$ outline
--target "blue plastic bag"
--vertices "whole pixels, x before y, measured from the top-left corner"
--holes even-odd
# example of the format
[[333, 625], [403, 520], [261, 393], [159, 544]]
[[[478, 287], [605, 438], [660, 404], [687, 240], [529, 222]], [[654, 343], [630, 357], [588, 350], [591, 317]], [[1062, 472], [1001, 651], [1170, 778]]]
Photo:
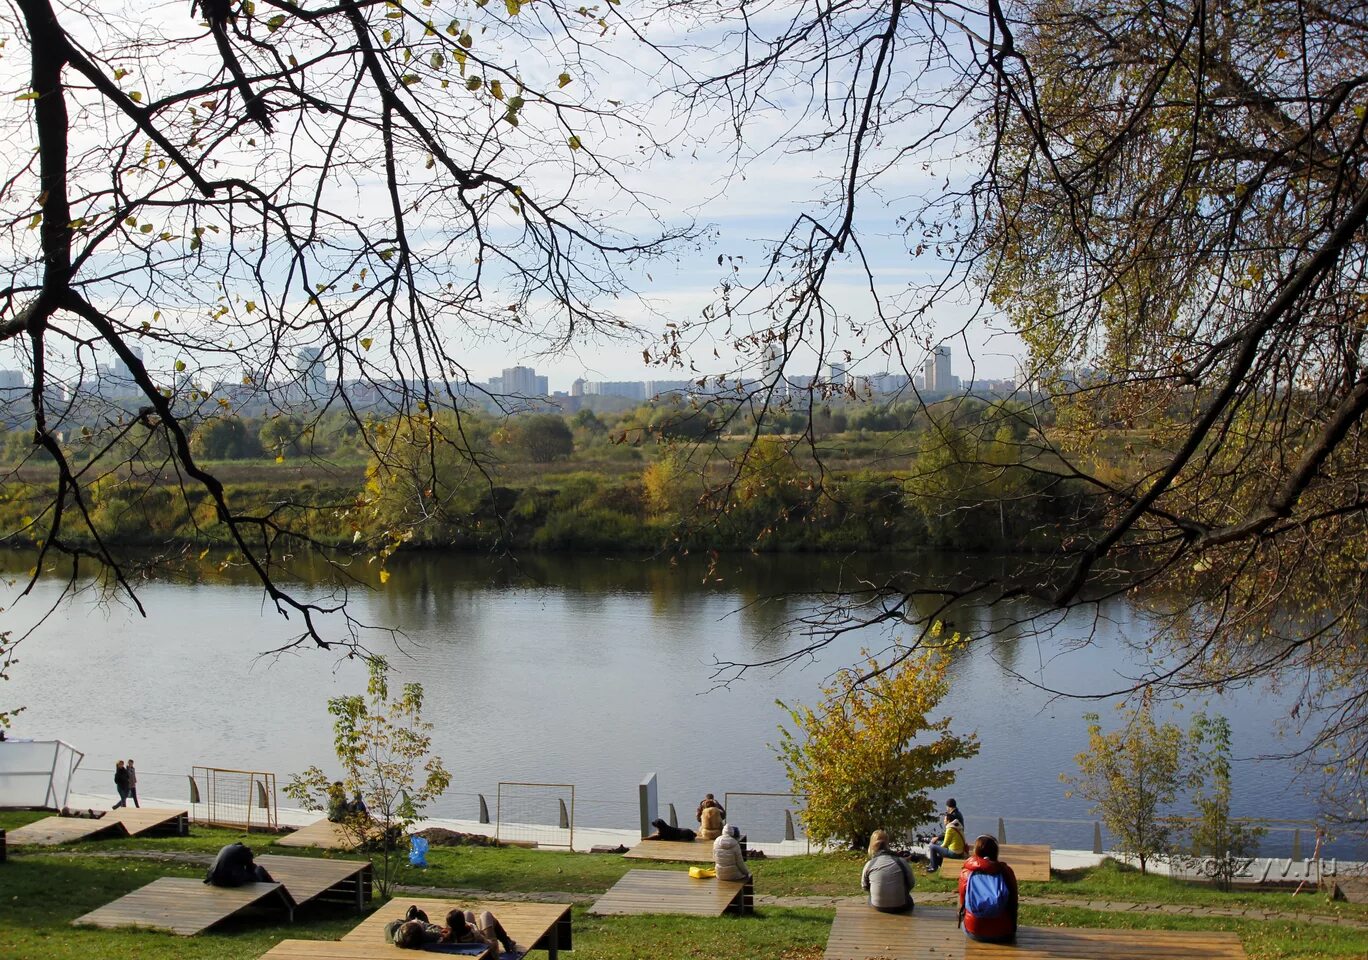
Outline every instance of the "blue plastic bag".
[[410, 837], [410, 846], [409, 861], [412, 866], [426, 868], [428, 865], [426, 858], [426, 854], [429, 848], [429, 842], [426, 838], [420, 837]]

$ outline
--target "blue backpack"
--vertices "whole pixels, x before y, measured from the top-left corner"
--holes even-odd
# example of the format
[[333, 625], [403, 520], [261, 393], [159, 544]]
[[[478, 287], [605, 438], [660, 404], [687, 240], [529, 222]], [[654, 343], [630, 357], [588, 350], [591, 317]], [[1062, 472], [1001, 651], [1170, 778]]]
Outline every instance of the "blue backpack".
[[965, 895], [965, 908], [967, 913], [977, 918], [987, 919], [998, 916], [1006, 911], [1009, 900], [1009, 890], [1001, 874], [974, 871], [970, 873]]

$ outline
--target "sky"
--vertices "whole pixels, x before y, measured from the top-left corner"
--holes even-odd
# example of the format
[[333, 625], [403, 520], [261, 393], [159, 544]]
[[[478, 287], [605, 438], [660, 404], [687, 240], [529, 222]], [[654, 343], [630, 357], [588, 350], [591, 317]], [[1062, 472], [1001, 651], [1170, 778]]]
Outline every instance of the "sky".
[[[636, 295], [611, 302], [614, 313], [645, 331], [641, 336], [582, 338], [552, 353], [538, 336], [458, 336], [461, 361], [473, 379], [483, 381], [514, 364], [530, 365], [549, 377], [552, 390], [568, 390], [572, 380], [682, 379], [707, 374], [758, 373], [755, 351], [737, 353], [734, 342], [750, 331], [744, 319], [731, 324], [731, 338], [712, 332], [692, 342], [689, 368], [647, 367], [641, 354], [669, 324], [687, 325], [718, 301], [723, 282], [745, 285], [758, 279], [774, 242], [802, 215], [830, 222], [820, 203], [829, 178], [841, 170], [839, 138], [807, 152], [783, 146], [796, 134], [820, 134], [824, 128], [800, 85], [777, 83], [738, 140], [724, 112], [702, 108], [687, 112], [668, 91], [687, 69], [697, 75], [726, 65], [728, 44], [716, 29], [685, 31], [678, 22], [660, 16], [636, 21], [652, 41], [671, 52], [673, 64], [619, 27], [589, 38], [591, 60], [601, 72], [583, 80], [594, 106], [618, 102], [634, 104], [661, 149], [645, 150], [625, 136], [614, 140], [612, 124], [583, 129], [586, 142], [600, 133], [608, 142], [591, 146], [619, 159], [615, 172], [628, 188], [647, 198], [646, 204], [623, 208], [620, 194], [606, 191], [584, 197], [589, 209], [613, 212], [612, 226], [630, 233], [693, 226], [699, 239], [677, 243], [666, 257], [627, 269], [627, 276]], [[972, 289], [944, 298], [890, 351], [876, 341], [861, 341], [849, 331], [874, 313], [869, 281], [852, 256], [837, 259], [824, 291], [835, 313], [835, 352], [850, 350], [857, 373], [897, 370], [900, 350], [908, 367], [918, 367], [929, 346], [944, 341], [950, 348], [956, 375], [1004, 379], [1018, 374], [1020, 345], [992, 315], [982, 315]], [[873, 270], [875, 290], [887, 301], [915, 301], [914, 291], [943, 277], [949, 266], [928, 252], [915, 257], [898, 218], [919, 198], [972, 175], [972, 163], [942, 154], [932, 164], [900, 163], [883, 172], [876, 191], [862, 192], [856, 214], [863, 257]], [[0, 105], [14, 163], [27, 153], [31, 105], [14, 99], [27, 89], [27, 62], [22, 43], [10, 42], [0, 63]], [[145, 36], [188, 29], [188, 5], [181, 0], [148, 7], [116, 0], [95, 0], [94, 6], [114, 13], [120, 31]], [[565, 51], [543, 42], [509, 41], [501, 53], [524, 76], [553, 76]], [[154, 50], [141, 77], [136, 72], [122, 83], [140, 85], [154, 97], [160, 80], [197, 71], [195, 62], [172, 62]], [[871, 161], [881, 162], [922, 131], [919, 120], [890, 124]], [[894, 74], [889, 83], [906, 85], [908, 93], [932, 101], [939, 91], [916, 89], [939, 75]], [[788, 371], [798, 375], [818, 373], [817, 355], [799, 349]], [[385, 201], [377, 179], [356, 188], [360, 208]], [[149, 344], [148, 364], [170, 367], [176, 359]], [[542, 190], [555, 195], [558, 172], [541, 165]], [[778, 3], [755, 18], [759, 30], [787, 9]], [[434, 20], [443, 20], [448, 6], [460, 16], [465, 5], [436, 0]], [[98, 50], [109, 38], [87, 31], [86, 41]], [[472, 25], [495, 7], [466, 10]], [[60, 8], [67, 23], [81, 5]], [[35, 235], [12, 229], [22, 245]], [[5, 38], [14, 40], [13, 24], [4, 24]], [[485, 35], [477, 31], [477, 50], [484, 50]]]

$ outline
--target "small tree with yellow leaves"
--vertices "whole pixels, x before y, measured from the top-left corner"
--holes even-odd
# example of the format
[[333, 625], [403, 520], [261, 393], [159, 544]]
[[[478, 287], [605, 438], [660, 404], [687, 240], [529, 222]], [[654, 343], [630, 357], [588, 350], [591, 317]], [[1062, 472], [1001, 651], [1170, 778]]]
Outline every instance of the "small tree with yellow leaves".
[[936, 807], [929, 793], [952, 784], [956, 775], [950, 765], [979, 753], [977, 736], [952, 734], [949, 716], [935, 721], [928, 718], [948, 690], [948, 652], [934, 648], [883, 669], [866, 651], [863, 670], [843, 669], [822, 692], [822, 701], [815, 709], [778, 703], [791, 718], [794, 730], [780, 726], [781, 741], [773, 748], [783, 763], [794, 791], [808, 798], [802, 819], [809, 838], [821, 844], [847, 843], [853, 848], [863, 847], [877, 828], [904, 835], [935, 817]]

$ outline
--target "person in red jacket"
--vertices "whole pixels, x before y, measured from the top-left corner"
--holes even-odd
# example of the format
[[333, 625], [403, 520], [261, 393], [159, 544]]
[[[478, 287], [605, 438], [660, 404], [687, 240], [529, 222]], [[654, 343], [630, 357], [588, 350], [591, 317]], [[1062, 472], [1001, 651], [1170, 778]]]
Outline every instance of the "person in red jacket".
[[1012, 942], [1016, 937], [1018, 909], [1018, 887], [1016, 878], [1010, 866], [998, 860], [998, 843], [993, 836], [983, 835], [976, 838], [971, 856], [963, 863], [958, 887], [959, 918], [967, 935], [973, 939], [988, 942]]

